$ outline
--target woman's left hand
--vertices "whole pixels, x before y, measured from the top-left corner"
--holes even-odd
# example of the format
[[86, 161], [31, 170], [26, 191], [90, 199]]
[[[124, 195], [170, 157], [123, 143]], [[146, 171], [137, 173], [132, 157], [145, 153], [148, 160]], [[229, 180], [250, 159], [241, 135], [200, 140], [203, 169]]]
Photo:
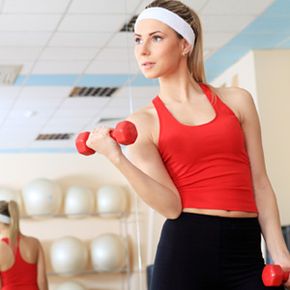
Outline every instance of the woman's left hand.
[[[284, 285], [287, 289], [290, 289], [290, 274], [287, 281]], [[290, 273], [290, 267], [286, 268], [288, 269], [284, 268], [284, 271], [286, 271]]]
[[[284, 272], [286, 272], [290, 273], [290, 258], [290, 254], [286, 255], [283, 259], [279, 261], [280, 260], [275, 261], [275, 264], [280, 265], [282, 268]], [[289, 275], [288, 279], [285, 284], [284, 282], [284, 287], [287, 287], [285, 288], [290, 289], [290, 274]]]

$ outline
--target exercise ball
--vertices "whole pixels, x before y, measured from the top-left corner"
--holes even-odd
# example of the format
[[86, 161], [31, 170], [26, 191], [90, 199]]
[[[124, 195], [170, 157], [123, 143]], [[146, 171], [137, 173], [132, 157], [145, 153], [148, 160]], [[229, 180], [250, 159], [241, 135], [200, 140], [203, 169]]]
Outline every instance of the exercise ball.
[[5, 187], [0, 187], [0, 200], [2, 200], [8, 202], [12, 200], [16, 202], [17, 202], [19, 208], [20, 216], [23, 210], [22, 202], [21, 201], [21, 197], [18, 191]]
[[68, 275], [72, 275], [80, 273], [84, 271], [87, 265], [88, 259], [88, 251], [86, 245], [79, 239], [75, 237], [68, 236], [57, 239], [53, 242], [50, 248], [50, 258], [53, 271], [59, 274]]
[[54, 214], [58, 213], [61, 205], [62, 199], [62, 192], [60, 186], [55, 182], [51, 180], [44, 178], [39, 178], [32, 181], [24, 187], [23, 191], [22, 191], [25, 208], [27, 214], [33, 216], [38, 216]]
[[86, 290], [86, 288], [80, 284], [76, 282], [72, 281], [68, 282], [61, 283], [59, 286], [57, 286], [56, 290]]
[[80, 217], [80, 216], [89, 214], [93, 211], [94, 203], [94, 198], [93, 194], [88, 188], [80, 186], [72, 186], [70, 187], [69, 187], [66, 193], [64, 205], [64, 211], [66, 215], [73, 217], [73, 216]]
[[90, 247], [90, 251], [91, 255], [92, 265], [94, 269], [99, 272], [117, 272], [122, 270], [126, 264], [126, 257], [127, 255], [126, 246], [123, 238], [115, 234], [104, 234], [99, 236], [92, 240]]
[[96, 195], [96, 213], [103, 217], [118, 217], [122, 215], [126, 212], [128, 204], [128, 200], [127, 193], [122, 187], [113, 185], [104, 185], [97, 190]]

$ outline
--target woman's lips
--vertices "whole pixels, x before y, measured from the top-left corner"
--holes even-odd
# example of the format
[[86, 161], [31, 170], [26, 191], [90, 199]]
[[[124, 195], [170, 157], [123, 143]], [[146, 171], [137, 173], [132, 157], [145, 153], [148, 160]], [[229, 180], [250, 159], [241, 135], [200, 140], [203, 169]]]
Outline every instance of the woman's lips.
[[151, 69], [154, 65], [156, 63], [150, 62], [144, 62], [146, 63], [142, 63], [142, 67], [146, 69]]

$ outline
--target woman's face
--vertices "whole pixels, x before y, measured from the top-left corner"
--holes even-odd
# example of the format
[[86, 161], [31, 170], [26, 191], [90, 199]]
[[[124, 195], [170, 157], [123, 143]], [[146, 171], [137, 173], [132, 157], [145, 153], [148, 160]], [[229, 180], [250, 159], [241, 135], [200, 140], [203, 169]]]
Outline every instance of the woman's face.
[[136, 27], [135, 36], [135, 56], [142, 72], [146, 78], [157, 78], [167, 76], [176, 71], [182, 58], [182, 39], [179, 39], [175, 31], [165, 24], [157, 20], [146, 19], [139, 22]]

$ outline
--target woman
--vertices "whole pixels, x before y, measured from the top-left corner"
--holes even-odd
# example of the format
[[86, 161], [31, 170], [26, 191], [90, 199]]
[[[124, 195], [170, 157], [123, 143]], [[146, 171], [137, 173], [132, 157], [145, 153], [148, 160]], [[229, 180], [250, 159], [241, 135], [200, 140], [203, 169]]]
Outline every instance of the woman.
[[17, 203], [13, 201], [8, 202], [4, 201], [0, 201], [0, 278], [0, 288], [3, 290], [48, 290], [48, 285], [46, 273], [44, 253], [40, 242], [35, 238], [26, 236], [21, 233], [19, 227], [19, 215]]
[[[162, 230], [155, 261], [151, 290], [207, 290], [211, 289], [236, 290], [256, 290], [267, 289], [262, 282], [261, 275], [264, 264], [260, 247], [260, 232], [264, 237], [274, 263], [281, 265], [286, 270], [290, 270], [290, 257], [282, 235], [276, 199], [265, 169], [259, 122], [256, 110], [251, 95], [245, 90], [238, 88], [213, 88], [205, 83], [202, 44], [202, 32], [199, 18], [194, 11], [178, 1], [157, 0], [152, 2], [138, 17], [135, 24], [135, 56], [142, 72], [146, 78], [158, 78], [160, 87], [159, 95], [146, 107], [128, 117], [136, 125], [138, 132], [137, 141], [128, 147], [127, 157], [123, 155], [119, 145], [110, 138], [110, 128], [96, 128], [90, 135], [87, 141], [87, 145], [105, 156], [119, 169], [142, 199], [149, 205], [167, 218]], [[285, 289], [281, 286], [269, 288]], [[286, 286], [290, 286], [290, 281], [287, 281]]]

